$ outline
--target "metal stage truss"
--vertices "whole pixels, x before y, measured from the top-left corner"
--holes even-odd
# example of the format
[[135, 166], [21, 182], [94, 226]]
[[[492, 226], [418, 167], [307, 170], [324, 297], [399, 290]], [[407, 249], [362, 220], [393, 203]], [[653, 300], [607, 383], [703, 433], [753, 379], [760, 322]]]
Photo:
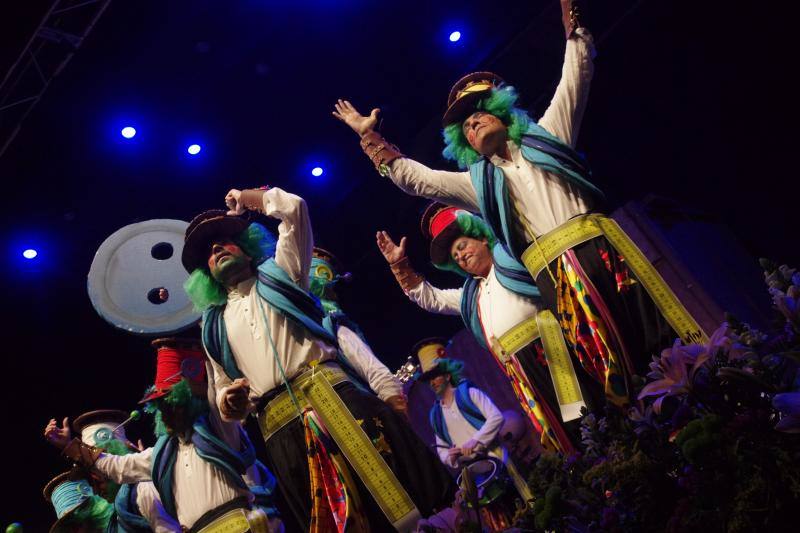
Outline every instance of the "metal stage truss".
[[89, 34], [112, 0], [55, 0], [36, 29], [19, 56], [9, 69], [0, 85], [0, 158], [4, 154], [20, 130], [22, 124], [41, 98], [51, 83], [63, 70]]

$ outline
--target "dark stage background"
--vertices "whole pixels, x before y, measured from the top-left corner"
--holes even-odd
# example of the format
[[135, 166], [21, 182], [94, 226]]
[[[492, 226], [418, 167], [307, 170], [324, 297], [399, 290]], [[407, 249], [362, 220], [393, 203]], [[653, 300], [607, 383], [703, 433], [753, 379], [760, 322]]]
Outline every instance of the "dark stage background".
[[[44, 484], [66, 466], [40, 435], [47, 421], [98, 408], [132, 409], [152, 378], [154, 354], [148, 341], [113, 329], [94, 312], [86, 293], [86, 276], [95, 250], [106, 237], [123, 225], [154, 218], [189, 219], [204, 208], [219, 207], [228, 188], [276, 185], [305, 197], [310, 207], [318, 244], [334, 251], [353, 273], [353, 283], [341, 290], [345, 308], [361, 325], [377, 353], [394, 371], [416, 341], [428, 336], [455, 334], [461, 327], [459, 319], [426, 315], [405, 299], [373, 243], [376, 229], [409, 236], [411, 260], [436, 284], [455, 287], [460, 281], [429, 268], [417, 221], [425, 201], [406, 196], [372, 170], [352, 132], [329, 115], [336, 98], [349, 98], [364, 112], [377, 105], [383, 109], [383, 133], [408, 154], [430, 165], [444, 168], [438, 124], [450, 85], [465, 72], [492, 68], [521, 91], [524, 104], [537, 118], [546, 107], [559, 76], [564, 44], [556, 0], [474, 2], [443, 0], [434, 2], [342, 0], [114, 1], [71, 62], [54, 81], [0, 161], [4, 208], [0, 210], [4, 291], [3, 457], [6, 482], [0, 510], [0, 525], [21, 520], [29, 532], [45, 531], [56, 516], [40, 494]], [[725, 2], [608, 0], [589, 2], [591, 27], [597, 40], [596, 74], [579, 144], [593, 166], [596, 181], [617, 205], [652, 193], [676, 199], [728, 226], [753, 256], [800, 264], [797, 242], [795, 16], [773, 5]], [[4, 73], [21, 51], [51, 2], [20, 0], [0, 3], [0, 73]], [[123, 143], [118, 130], [129, 120], [140, 130], [134, 142]], [[198, 158], [188, 158], [184, 148], [195, 138], [204, 146]], [[38, 247], [41, 256], [27, 263], [19, 254], [29, 244]], [[129, 433], [150, 443], [147, 423], [140, 422]], [[463, 38], [453, 46], [446, 38], [456, 28]], [[319, 179], [309, 175], [315, 163], [326, 169]], [[700, 253], [687, 261], [708, 262]]]

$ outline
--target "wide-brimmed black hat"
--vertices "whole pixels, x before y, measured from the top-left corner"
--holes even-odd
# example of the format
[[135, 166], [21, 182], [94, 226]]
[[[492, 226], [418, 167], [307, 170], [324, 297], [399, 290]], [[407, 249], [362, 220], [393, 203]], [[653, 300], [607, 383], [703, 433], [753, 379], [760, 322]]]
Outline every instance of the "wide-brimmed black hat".
[[205, 266], [207, 263], [211, 241], [218, 238], [233, 238], [237, 236], [249, 226], [250, 222], [246, 217], [228, 215], [226, 210], [217, 209], [206, 211], [195, 217], [186, 229], [184, 246], [182, 254], [182, 263], [186, 270], [190, 273], [196, 269]]
[[488, 96], [492, 89], [499, 87], [505, 82], [501, 77], [491, 72], [484, 71], [469, 74], [463, 77], [455, 83], [449, 94], [447, 103], [448, 107], [441, 122], [445, 127], [453, 123], [460, 122], [473, 113], [478, 101]]
[[463, 231], [458, 223], [457, 216], [463, 213], [472, 215], [465, 210], [436, 202], [432, 202], [423, 213], [420, 224], [423, 235], [431, 240], [429, 249], [432, 263], [442, 265], [450, 259], [450, 249], [454, 240], [463, 235]]

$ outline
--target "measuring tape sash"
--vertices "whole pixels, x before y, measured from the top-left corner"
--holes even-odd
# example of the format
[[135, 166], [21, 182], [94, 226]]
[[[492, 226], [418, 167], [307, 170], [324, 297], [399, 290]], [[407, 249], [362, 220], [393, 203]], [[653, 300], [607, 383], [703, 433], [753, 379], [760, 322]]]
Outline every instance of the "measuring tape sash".
[[659, 310], [670, 325], [686, 343], [698, 343], [707, 342], [708, 336], [686, 309], [655, 268], [638, 247], [614, 220], [603, 215], [594, 214], [579, 216], [568, 221], [540, 237], [523, 252], [522, 261], [534, 279], [553, 261], [566, 251], [578, 245], [601, 235], [605, 236], [609, 242], [624, 258], [625, 262], [648, 293]]
[[545, 310], [539, 312], [536, 319], [543, 345], [548, 368], [553, 384], [561, 413], [564, 423], [581, 417], [580, 411], [585, 404], [571, 357], [566, 345], [560, 325], [551, 311]]
[[[269, 402], [257, 417], [262, 436], [265, 442], [279, 430], [300, 415], [300, 414], [288, 391], [284, 390]], [[316, 371], [308, 370], [292, 380], [291, 384], [296, 398], [302, 407], [310, 407], [310, 403], [303, 393], [302, 385], [311, 379], [312, 373], [323, 374], [330, 383], [334, 386], [345, 381], [349, 381], [349, 378], [342, 368], [335, 364], [320, 363], [316, 367]]]
[[413, 530], [421, 516], [416, 506], [357, 421], [350, 412], [323, 373], [318, 372], [298, 387], [302, 392], [343, 454], [374, 498], [385, 515], [397, 530], [403, 532]]
[[501, 358], [502, 362], [506, 362], [510, 356], [514, 354], [535, 340], [540, 336], [538, 327], [535, 316], [524, 320], [511, 328], [505, 333], [499, 337], [498, 341], [502, 354], [497, 355]]
[[229, 511], [217, 518], [207, 525], [198, 530], [197, 533], [268, 533], [268, 518], [265, 512], [261, 509], [248, 510], [240, 508]]

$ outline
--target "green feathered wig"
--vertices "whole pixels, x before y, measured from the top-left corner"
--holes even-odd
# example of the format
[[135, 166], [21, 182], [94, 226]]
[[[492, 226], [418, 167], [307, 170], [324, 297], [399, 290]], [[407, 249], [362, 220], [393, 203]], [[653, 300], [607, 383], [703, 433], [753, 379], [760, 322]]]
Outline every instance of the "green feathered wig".
[[450, 384], [456, 387], [463, 379], [464, 362], [458, 360], [447, 358], [436, 359], [436, 367], [433, 368], [420, 376], [420, 380], [425, 381], [429, 381], [437, 376], [448, 374], [450, 375]]
[[[497, 239], [489, 226], [480, 217], [467, 213], [459, 213], [456, 219], [462, 235], [480, 240], [486, 238], [490, 252], [494, 247], [497, 242]], [[444, 263], [433, 263], [436, 268], [457, 273], [464, 277], [471, 276], [458, 265], [448, 253], [448, 260]]]
[[[490, 96], [479, 101], [476, 106], [475, 111], [485, 111], [499, 118], [507, 127], [509, 139], [520, 145], [522, 136], [527, 130], [531, 119], [524, 110], [514, 106], [519, 97], [513, 86], [504, 86], [492, 89]], [[455, 161], [460, 169], [464, 170], [477, 161], [481, 156], [469, 143], [463, 132], [463, 122], [457, 122], [446, 126], [443, 131], [445, 147], [442, 153], [446, 159]]]
[[[157, 399], [146, 403], [144, 409], [145, 412], [154, 416], [154, 434], [157, 438], [168, 434], [158, 402], [163, 402], [173, 407], [183, 407], [187, 416], [192, 423], [200, 416], [208, 412], [209, 407], [207, 398], [195, 396], [192, 391], [189, 381], [184, 378], [172, 387], [167, 395]], [[150, 394], [154, 389], [154, 387], [150, 387], [145, 394]]]
[[[224, 304], [227, 299], [227, 293], [223, 285], [214, 279], [211, 275], [208, 267], [196, 268], [184, 283], [184, 289], [193, 304], [196, 311], [203, 311], [211, 306]], [[253, 268], [275, 254], [276, 238], [263, 226], [257, 223], [251, 223], [234, 241], [252, 260]]]

